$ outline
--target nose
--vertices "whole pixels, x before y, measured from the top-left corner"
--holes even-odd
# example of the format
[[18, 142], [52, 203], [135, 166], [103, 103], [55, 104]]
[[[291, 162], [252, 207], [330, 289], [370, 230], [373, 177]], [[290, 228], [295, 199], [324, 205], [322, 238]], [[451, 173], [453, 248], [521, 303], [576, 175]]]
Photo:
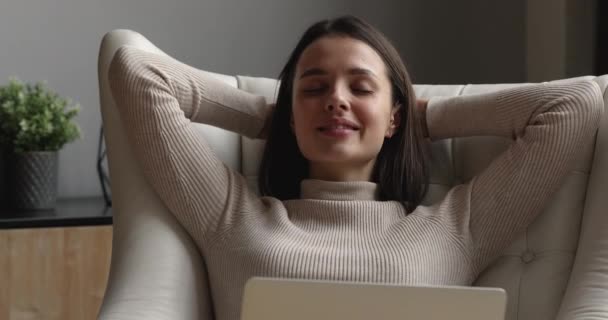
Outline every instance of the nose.
[[347, 111], [350, 107], [344, 93], [338, 88], [334, 88], [330, 93], [327, 98], [325, 104], [325, 110], [329, 112]]

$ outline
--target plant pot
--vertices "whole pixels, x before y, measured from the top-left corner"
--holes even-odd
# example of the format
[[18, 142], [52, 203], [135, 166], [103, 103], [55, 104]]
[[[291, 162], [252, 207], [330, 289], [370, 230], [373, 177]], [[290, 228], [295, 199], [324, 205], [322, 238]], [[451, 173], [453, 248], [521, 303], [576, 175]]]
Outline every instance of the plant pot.
[[35, 152], [13, 153], [8, 154], [5, 165], [5, 173], [7, 176], [6, 190], [8, 206], [16, 209], [25, 210], [35, 210], [54, 209], [56, 202], [58, 166], [58, 152]]

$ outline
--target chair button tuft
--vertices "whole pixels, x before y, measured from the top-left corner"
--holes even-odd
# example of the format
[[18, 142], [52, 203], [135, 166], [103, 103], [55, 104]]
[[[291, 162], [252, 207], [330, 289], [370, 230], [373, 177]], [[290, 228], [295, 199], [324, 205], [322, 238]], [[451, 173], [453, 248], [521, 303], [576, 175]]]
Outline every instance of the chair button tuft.
[[521, 259], [524, 263], [528, 263], [532, 262], [535, 258], [536, 257], [534, 252], [530, 251], [526, 251], [522, 254]]

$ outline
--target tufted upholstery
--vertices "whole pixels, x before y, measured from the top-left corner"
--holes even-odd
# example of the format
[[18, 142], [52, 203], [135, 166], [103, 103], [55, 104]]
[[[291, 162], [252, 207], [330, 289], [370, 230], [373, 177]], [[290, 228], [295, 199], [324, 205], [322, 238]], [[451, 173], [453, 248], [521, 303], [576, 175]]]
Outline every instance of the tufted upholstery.
[[[507, 289], [509, 300], [507, 314], [508, 320], [579, 319], [608, 319], [608, 233], [604, 232], [608, 226], [608, 200], [603, 191], [608, 185], [608, 113], [604, 113], [596, 143], [580, 147], [580, 156], [574, 168], [542, 214], [475, 282], [480, 286], [497, 286]], [[108, 286], [99, 319], [211, 319], [205, 265], [189, 237], [147, 185], [124, 138], [123, 132], [107, 83], [107, 68], [114, 52], [120, 45], [128, 44], [163, 53], [140, 34], [126, 30], [116, 30], [107, 34], [102, 41], [98, 66], [102, 117], [105, 128], [114, 201], [114, 237], [112, 263]], [[509, 140], [493, 137], [473, 137], [438, 141], [433, 144], [431, 188], [425, 200], [427, 204], [441, 199], [452, 186], [470, 179], [508, 146]], [[256, 176], [264, 141], [249, 139], [224, 130], [203, 125], [196, 125], [222, 160], [247, 178], [252, 188], [256, 189]], [[415, 85], [418, 97], [453, 96], [492, 91], [520, 84], [496, 84], [492, 85]], [[218, 78], [241, 89], [273, 100], [277, 87], [277, 80], [242, 76], [233, 77], [217, 74]], [[583, 78], [596, 80], [605, 93], [608, 76]]]

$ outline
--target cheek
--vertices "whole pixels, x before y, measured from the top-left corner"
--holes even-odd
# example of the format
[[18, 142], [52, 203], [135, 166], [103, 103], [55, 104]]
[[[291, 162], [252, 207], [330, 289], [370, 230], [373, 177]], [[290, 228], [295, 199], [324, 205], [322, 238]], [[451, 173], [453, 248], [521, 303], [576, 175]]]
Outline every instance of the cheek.
[[294, 102], [292, 109], [292, 123], [296, 125], [296, 127], [301, 127], [303, 123], [306, 123], [305, 116], [306, 118], [307, 112], [303, 112], [305, 108], [300, 104], [302, 103], [296, 103]]
[[309, 140], [310, 140], [311, 130], [310, 126], [314, 112], [310, 107], [304, 104], [298, 103], [294, 103], [292, 111], [292, 123], [291, 121], [292, 131], [296, 136], [297, 139], [300, 144]]
[[312, 118], [313, 112], [308, 108], [309, 106], [294, 103], [292, 111], [293, 116], [292, 127], [292, 131], [295, 136], [298, 147], [303, 156], [308, 160], [318, 158], [318, 154], [316, 146], [317, 142], [314, 136], [315, 132], [312, 130], [315, 128], [310, 128], [313, 119]]
[[380, 108], [374, 108], [361, 111], [357, 116], [364, 126], [368, 132], [374, 135], [374, 136], [378, 135], [383, 134], [387, 127], [388, 118], [386, 114], [383, 112], [376, 111]]
[[320, 102], [309, 99], [302, 99], [298, 101], [296, 100], [293, 101], [292, 111], [293, 119], [295, 123], [299, 127], [303, 128], [309, 126], [312, 122], [313, 118], [321, 111], [318, 106]]

